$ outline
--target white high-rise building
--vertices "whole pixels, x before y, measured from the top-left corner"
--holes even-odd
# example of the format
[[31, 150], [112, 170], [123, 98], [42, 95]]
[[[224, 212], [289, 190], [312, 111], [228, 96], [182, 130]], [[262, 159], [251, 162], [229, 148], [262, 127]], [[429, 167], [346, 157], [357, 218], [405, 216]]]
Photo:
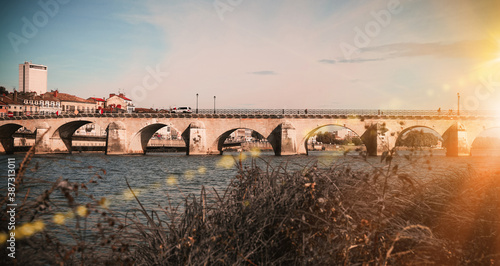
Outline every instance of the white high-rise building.
[[34, 64], [30, 62], [25, 62], [19, 65], [19, 92], [35, 92], [40, 95], [47, 92], [47, 66]]

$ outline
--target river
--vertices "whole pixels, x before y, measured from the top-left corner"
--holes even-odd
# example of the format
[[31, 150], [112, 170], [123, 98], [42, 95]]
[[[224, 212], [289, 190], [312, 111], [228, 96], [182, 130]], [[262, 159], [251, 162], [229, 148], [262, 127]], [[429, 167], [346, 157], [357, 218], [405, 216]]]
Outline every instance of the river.
[[[25, 175], [47, 181], [54, 181], [61, 177], [72, 182], [86, 183], [92, 178], [99, 183], [86, 184], [89, 189], [86, 193], [94, 195], [98, 199], [105, 196], [109, 201], [112, 209], [122, 211], [134, 209], [138, 207], [126, 184], [127, 180], [145, 206], [154, 209], [158, 208], [158, 204], [162, 206], [168, 206], [169, 200], [176, 205], [186, 195], [192, 193], [199, 195], [202, 185], [210, 191], [216, 190], [221, 193], [237, 174], [238, 157], [239, 153], [226, 153], [222, 156], [187, 156], [181, 153], [150, 154], [142, 156], [109, 156], [95, 153], [64, 155], [51, 155], [35, 156], [29, 166]], [[500, 171], [500, 157], [497, 151], [496, 156], [489, 152], [481, 154], [475, 151], [475, 156], [467, 157], [447, 157], [441, 152], [433, 152], [431, 157], [428, 152], [422, 152], [415, 157], [424, 162], [430, 162], [406, 167], [416, 167], [417, 171], [422, 178], [431, 173], [435, 174], [450, 171], [459, 171], [469, 168], [473, 168], [482, 171]], [[257, 157], [252, 157], [252, 153], [243, 153], [242, 166], [250, 166], [253, 160], [263, 169], [267, 168], [267, 163], [273, 167], [281, 166], [290, 171], [301, 169], [305, 166], [317, 162], [320, 167], [327, 167], [334, 163], [349, 162], [356, 164], [351, 157], [343, 157], [341, 153], [328, 152], [310, 152], [309, 156], [289, 156], [277, 157], [270, 153], [262, 153]], [[15, 158], [18, 165], [22, 160], [25, 154], [0, 155], [0, 172], [2, 177], [7, 176], [7, 158]], [[397, 156], [394, 162], [408, 165], [407, 159], [402, 156]], [[40, 184], [34, 185], [27, 182], [26, 186], [31, 187], [33, 192], [40, 192]], [[368, 161], [373, 164], [380, 164], [380, 157], [369, 157]], [[6, 178], [2, 178], [0, 187], [4, 193], [7, 184]]]

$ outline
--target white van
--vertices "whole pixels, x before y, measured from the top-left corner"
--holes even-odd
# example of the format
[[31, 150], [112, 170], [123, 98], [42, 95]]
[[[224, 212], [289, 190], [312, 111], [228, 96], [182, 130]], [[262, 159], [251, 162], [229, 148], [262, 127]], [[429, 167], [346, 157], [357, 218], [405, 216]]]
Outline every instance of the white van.
[[183, 107], [174, 107], [172, 108], [171, 113], [192, 113], [192, 111], [191, 107], [187, 107], [181, 106]]

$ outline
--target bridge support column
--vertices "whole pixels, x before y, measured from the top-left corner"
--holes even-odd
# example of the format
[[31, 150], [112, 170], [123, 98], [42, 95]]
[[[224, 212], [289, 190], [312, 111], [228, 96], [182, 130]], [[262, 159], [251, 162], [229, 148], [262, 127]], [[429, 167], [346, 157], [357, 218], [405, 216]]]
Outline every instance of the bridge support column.
[[63, 153], [68, 152], [67, 146], [63, 140], [59, 137], [50, 137], [49, 127], [40, 127], [36, 128], [35, 135], [36, 142], [38, 142], [38, 146], [35, 149], [35, 153], [38, 154], [59, 153]]
[[106, 149], [105, 154], [110, 155], [117, 155], [130, 153], [127, 149], [127, 132], [125, 127], [123, 123], [112, 122], [106, 129], [107, 134], [106, 141]]
[[381, 155], [384, 151], [388, 151], [390, 149], [395, 146], [395, 141], [389, 136], [387, 136], [388, 130], [384, 124], [373, 124], [368, 127], [365, 132], [361, 137], [361, 139], [365, 145], [367, 152], [368, 156], [376, 156]]
[[289, 122], [284, 122], [274, 129], [268, 138], [268, 140], [273, 147], [276, 156], [287, 155], [297, 155], [297, 145], [296, 130], [294, 126]]
[[470, 156], [470, 147], [467, 140], [467, 132], [464, 126], [459, 122], [457, 122], [449, 128], [443, 135], [444, 143], [445, 148], [446, 146], [446, 156]]
[[5, 154], [13, 154], [14, 152], [14, 138], [12, 137], [7, 137], [5, 138], [0, 138], [1, 147], [0, 148], [0, 152], [5, 152]]
[[205, 125], [201, 122], [197, 121], [190, 124], [188, 128], [183, 132], [182, 136], [185, 141], [187, 145], [187, 149], [186, 154], [189, 155], [205, 155], [210, 153], [208, 149], [207, 142], [207, 137]]

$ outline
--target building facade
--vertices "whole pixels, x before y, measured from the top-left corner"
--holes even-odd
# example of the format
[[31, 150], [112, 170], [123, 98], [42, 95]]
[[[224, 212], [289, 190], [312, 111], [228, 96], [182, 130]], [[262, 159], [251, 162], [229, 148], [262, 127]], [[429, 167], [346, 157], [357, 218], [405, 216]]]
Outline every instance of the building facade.
[[61, 108], [61, 112], [69, 114], [88, 113], [96, 113], [96, 102], [93, 100], [84, 99], [76, 96], [65, 93], [61, 93], [57, 90], [48, 92], [41, 97], [53, 97], [59, 100]]
[[12, 115], [15, 116], [19, 116], [24, 114], [24, 108], [22, 102], [20, 102], [17, 96], [17, 92], [6, 95], [0, 96], [0, 102], [2, 102], [7, 105], [7, 113]]
[[91, 97], [89, 98], [88, 99], [88, 100], [92, 100], [95, 101], [96, 105], [96, 107], [98, 110], [106, 108], [105, 107], [105, 103], [106, 101], [102, 98]]
[[131, 113], [135, 111], [135, 107], [132, 102], [132, 100], [126, 97], [123, 93], [117, 94], [111, 93], [113, 94], [110, 94], [108, 99], [106, 99], [106, 108], [114, 108], [123, 110], [127, 112], [127, 113]]
[[40, 114], [44, 115], [53, 114], [60, 114], [62, 111], [61, 103], [59, 99], [58, 99], [52, 95], [47, 93], [44, 94], [39, 97], [41, 98], [40, 105]]
[[47, 66], [34, 64], [30, 62], [25, 62], [19, 65], [19, 92], [25, 93], [34, 92], [38, 94], [42, 94], [47, 92]]
[[0, 102], [0, 117], [3, 117], [8, 115], [8, 105], [5, 103], [1, 101]]

